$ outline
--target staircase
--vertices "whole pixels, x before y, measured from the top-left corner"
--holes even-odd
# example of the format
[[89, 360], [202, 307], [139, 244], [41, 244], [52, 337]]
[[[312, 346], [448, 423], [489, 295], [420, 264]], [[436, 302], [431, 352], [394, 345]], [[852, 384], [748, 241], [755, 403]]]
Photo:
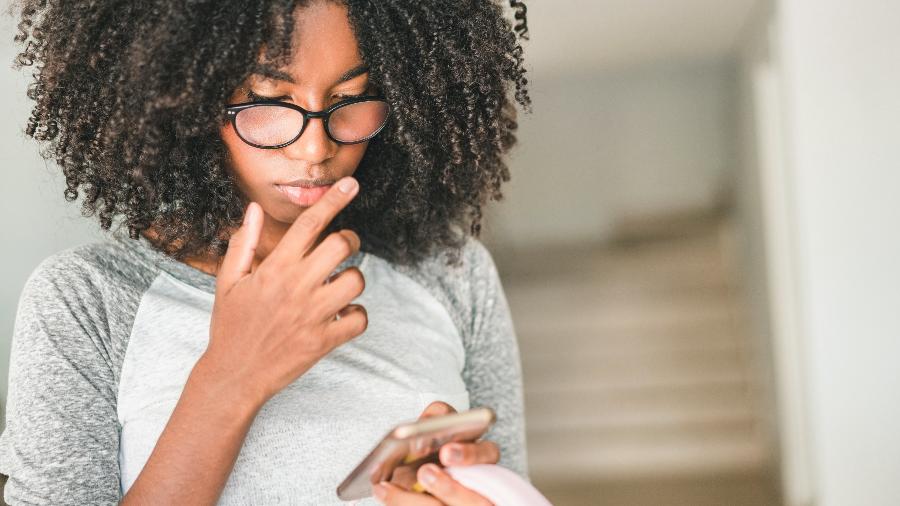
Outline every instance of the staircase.
[[511, 308], [523, 362], [530, 474], [537, 484], [594, 484], [677, 476], [699, 477], [744, 475], [758, 477], [768, 471], [770, 454], [761, 422], [761, 384], [755, 363], [754, 347], [731, 266], [731, 225], [727, 219], [715, 217], [654, 233], [641, 233], [613, 244], [569, 246], [562, 248], [512, 252], [491, 246]]

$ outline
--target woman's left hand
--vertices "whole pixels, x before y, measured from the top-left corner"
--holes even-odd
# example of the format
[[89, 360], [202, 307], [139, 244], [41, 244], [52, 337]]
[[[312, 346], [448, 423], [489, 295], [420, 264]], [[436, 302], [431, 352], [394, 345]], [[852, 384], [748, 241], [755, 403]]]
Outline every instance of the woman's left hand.
[[[373, 487], [375, 497], [383, 504], [391, 506], [492, 506], [491, 502], [482, 496], [465, 487], [455, 480], [439, 466], [432, 463], [421, 465], [416, 473], [416, 479], [427, 493], [421, 493], [409, 490], [396, 482], [383, 482]], [[479, 440], [472, 442], [454, 442], [443, 445], [438, 453], [440, 463], [446, 466], [460, 466], [476, 464], [496, 464], [499, 460], [500, 454], [498, 445], [490, 441]], [[437, 401], [432, 403], [424, 410], [419, 419], [448, 414], [457, 412], [454, 408], [445, 402]]]

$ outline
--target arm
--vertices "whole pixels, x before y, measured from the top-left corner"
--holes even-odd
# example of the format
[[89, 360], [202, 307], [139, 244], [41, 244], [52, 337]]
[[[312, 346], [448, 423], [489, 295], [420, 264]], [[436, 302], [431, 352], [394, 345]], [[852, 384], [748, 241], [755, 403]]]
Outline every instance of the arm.
[[[350, 230], [328, 235], [318, 246], [313, 246], [326, 224], [357, 194], [358, 186], [352, 178], [345, 178], [308, 210], [294, 224], [262, 264], [254, 268], [255, 253], [263, 223], [262, 208], [256, 203], [249, 203], [242, 227], [230, 237], [227, 251], [217, 271], [216, 295], [211, 317], [209, 344], [192, 370], [169, 421], [123, 503], [128, 505], [147, 504], [217, 504], [251, 425], [260, 409], [272, 396], [297, 379], [335, 347], [363, 333], [368, 321], [364, 306], [349, 304], [363, 292], [364, 280], [359, 270], [345, 269], [327, 284], [328, 275], [348, 256], [360, 250], [359, 238]], [[298, 264], [299, 251], [311, 252]]]
[[[116, 505], [122, 498], [118, 457], [120, 432], [117, 408], [117, 382], [101, 285], [102, 273], [75, 255], [56, 254], [41, 263], [27, 280], [19, 301], [11, 349], [6, 427], [0, 439], [0, 473], [9, 476], [3, 494], [9, 505]], [[260, 398], [217, 379], [221, 377], [202, 357], [192, 372], [176, 408], [151, 457], [124, 500], [124, 504], [214, 504], [222, 490], [259, 404], [247, 400]]]
[[474, 407], [484, 405], [492, 407], [497, 415], [497, 421], [483, 439], [495, 441], [500, 447], [500, 464], [528, 479], [522, 378], [521, 365], [516, 335], [506, 297], [494, 262], [489, 252], [479, 240], [472, 239], [469, 261], [472, 286], [472, 324], [469, 335], [465, 341], [466, 361], [462, 374], [470, 394], [470, 404]]
[[166, 504], [215, 504], [222, 492], [250, 427], [262, 403], [247, 401], [256, 397], [242, 391], [238, 387], [217, 379], [217, 373], [211, 362], [202, 357], [191, 372], [177, 405], [147, 462], [123, 500], [121, 505]]
[[116, 387], [108, 352], [102, 313], [102, 296], [92, 280], [91, 267], [76, 258], [56, 254], [42, 262], [27, 280], [19, 300], [11, 347], [6, 427], [0, 439], [0, 472], [9, 476], [4, 493], [5, 501], [12, 505], [99, 505], [116, 504], [120, 494], [118, 458], [119, 429], [116, 410]]

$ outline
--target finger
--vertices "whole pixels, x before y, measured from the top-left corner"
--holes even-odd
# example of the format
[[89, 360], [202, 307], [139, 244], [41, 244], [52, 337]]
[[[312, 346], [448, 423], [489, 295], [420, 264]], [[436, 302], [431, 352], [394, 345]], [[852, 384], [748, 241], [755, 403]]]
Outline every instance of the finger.
[[434, 401], [427, 406], [420, 415], [418, 419], [419, 420], [435, 416], [439, 416], [458, 412], [449, 404], [442, 401]]
[[382, 482], [373, 486], [373, 493], [377, 499], [383, 504], [391, 506], [441, 506], [441, 502], [435, 498], [425, 494], [407, 491], [389, 482]]
[[336, 347], [363, 333], [366, 329], [368, 324], [368, 319], [367, 312], [364, 306], [356, 304], [349, 304], [338, 313], [339, 318], [327, 324], [324, 333], [325, 340], [330, 343], [332, 347]]
[[243, 222], [241, 226], [231, 237], [221, 265], [218, 270], [216, 278], [217, 289], [226, 292], [243, 277], [250, 273], [259, 239], [263, 221], [262, 210], [259, 204], [255, 202], [250, 202], [245, 211]]
[[390, 476], [390, 482], [406, 490], [410, 490], [417, 481], [416, 472], [418, 466], [406, 465], [400, 465], [395, 468]]
[[[336, 234], [340, 234], [350, 243], [351, 249], [350, 253], [340, 259], [331, 269], [332, 274], [337, 266], [347, 257], [360, 251], [361, 243], [359, 235], [354, 231], [350, 229], [342, 229], [333, 233]], [[339, 249], [337, 252], [331, 251], [332, 255], [323, 255], [327, 258], [338, 256], [341, 253]], [[324, 283], [328, 283], [334, 276], [333, 274], [325, 279]], [[323, 246], [321, 245], [315, 249], [316, 251]]]
[[[293, 263], [299, 258], [303, 257], [314, 244], [325, 228], [333, 219], [355, 196], [358, 192], [359, 184], [353, 177], [349, 176], [339, 180], [314, 204], [305, 210], [293, 223], [269, 256], [274, 258], [277, 262], [284, 262]], [[342, 191], [342, 186], [346, 183], [350, 184], [349, 192]]]
[[365, 289], [365, 279], [359, 268], [355, 267], [349, 267], [333, 277], [324, 287], [320, 288], [317, 296], [321, 302], [321, 310], [325, 319], [333, 319], [335, 314], [351, 302], [359, 297]]
[[359, 237], [353, 230], [343, 229], [330, 234], [317, 246], [313, 249], [303, 261], [302, 274], [305, 281], [311, 283], [311, 286], [317, 286], [325, 283], [338, 266], [347, 258], [359, 251], [361, 243]]
[[480, 464], [495, 464], [499, 461], [500, 453], [498, 445], [491, 441], [478, 441], [469, 443], [463, 442], [456, 442], [445, 444], [439, 451], [440, 462], [446, 466], [454, 466]]
[[448, 506], [492, 506], [491, 502], [476, 492], [463, 486], [435, 464], [426, 464], [419, 468], [417, 476], [424, 489]]

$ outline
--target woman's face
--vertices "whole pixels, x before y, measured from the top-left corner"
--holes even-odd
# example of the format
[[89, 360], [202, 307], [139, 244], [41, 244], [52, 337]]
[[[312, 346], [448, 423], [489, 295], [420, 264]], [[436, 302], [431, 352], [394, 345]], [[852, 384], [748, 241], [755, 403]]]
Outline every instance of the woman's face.
[[[350, 95], [358, 95], [371, 90], [356, 39], [351, 29], [345, 6], [321, 0], [296, 11], [292, 59], [287, 67], [252, 75], [231, 96], [229, 104], [249, 101], [248, 90], [259, 96], [274, 98], [295, 104], [309, 111], [320, 111]], [[354, 173], [369, 143], [345, 145], [334, 143], [326, 133], [321, 119], [311, 119], [299, 139], [287, 146], [276, 149], [260, 149], [245, 143], [237, 135], [231, 123], [223, 127], [221, 135], [229, 153], [230, 165], [236, 176], [239, 188], [246, 198], [259, 203], [269, 218], [285, 224], [291, 223], [322, 194], [324, 189], [284, 189], [284, 184], [301, 179], [315, 185], [325, 185]]]

